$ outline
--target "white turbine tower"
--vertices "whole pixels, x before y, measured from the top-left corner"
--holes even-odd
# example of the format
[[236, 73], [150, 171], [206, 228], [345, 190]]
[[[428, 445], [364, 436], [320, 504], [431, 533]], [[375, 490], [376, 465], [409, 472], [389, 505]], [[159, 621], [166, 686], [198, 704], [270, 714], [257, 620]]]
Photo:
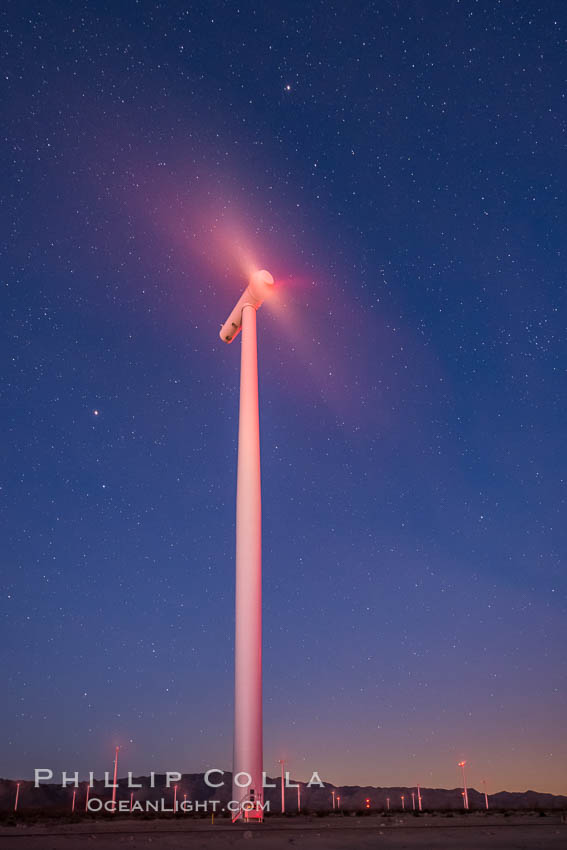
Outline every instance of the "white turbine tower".
[[[261, 497], [256, 313], [270, 291], [274, 281], [269, 271], [261, 270], [253, 274], [245, 290], [220, 331], [220, 338], [229, 344], [242, 329], [236, 516], [235, 687], [234, 708], [233, 801], [263, 803], [262, 659], [261, 509]], [[261, 810], [246, 812], [247, 817], [261, 815]], [[242, 813], [241, 809], [235, 815], [234, 820]]]

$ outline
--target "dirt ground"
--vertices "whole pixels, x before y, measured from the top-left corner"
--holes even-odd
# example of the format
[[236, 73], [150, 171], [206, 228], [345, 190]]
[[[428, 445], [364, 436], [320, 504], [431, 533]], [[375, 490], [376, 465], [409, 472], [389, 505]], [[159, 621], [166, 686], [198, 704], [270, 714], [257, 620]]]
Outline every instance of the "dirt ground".
[[239, 850], [282, 850], [286, 848], [296, 850], [485, 850], [565, 850], [567, 846], [567, 826], [558, 815], [539, 820], [525, 816], [505, 819], [497, 816], [458, 822], [423, 817], [418, 822], [399, 819], [386, 822], [379, 817], [334, 821], [305, 818], [289, 820], [273, 818], [261, 825], [231, 825], [222, 819], [214, 824], [201, 820], [179, 822], [123, 820], [72, 824], [0, 827], [0, 850], [77, 850], [88, 847], [98, 850], [114, 850], [120, 848], [135, 850]]

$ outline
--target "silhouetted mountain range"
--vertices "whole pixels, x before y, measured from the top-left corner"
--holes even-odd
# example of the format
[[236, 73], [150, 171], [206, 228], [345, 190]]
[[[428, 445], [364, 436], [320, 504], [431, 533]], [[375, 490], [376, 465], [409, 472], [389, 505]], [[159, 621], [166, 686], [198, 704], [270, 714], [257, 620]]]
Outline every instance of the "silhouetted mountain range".
[[[391, 811], [399, 811], [402, 807], [401, 797], [404, 796], [406, 812], [413, 810], [412, 791], [414, 795], [416, 810], [418, 806], [416, 787], [335, 786], [325, 782], [325, 788], [316, 786], [308, 788], [305, 783], [300, 783], [301, 811], [322, 811], [331, 809], [332, 790], [340, 801], [340, 809], [353, 811], [367, 809], [367, 799], [371, 810], [386, 810], [388, 797]], [[52, 784], [43, 784], [36, 789], [32, 781], [20, 781], [18, 810], [54, 808], [69, 812], [73, 788]], [[567, 796], [544, 793], [529, 790], [524, 792], [500, 792], [488, 795], [489, 809], [523, 810], [532, 809], [567, 809]], [[231, 798], [231, 774], [227, 771], [223, 777], [225, 784], [220, 788], [211, 788], [204, 781], [204, 774], [184, 774], [178, 784], [177, 799], [180, 803], [187, 794], [187, 800], [195, 801], [218, 800], [224, 806]], [[150, 777], [134, 777], [133, 782], [143, 785], [140, 789], [129, 789], [126, 778], [120, 779], [117, 800], [130, 800], [130, 791], [134, 790], [134, 799], [140, 801], [165, 799], [169, 807], [173, 805], [173, 788], [166, 788], [165, 775], [155, 774], [155, 788], [150, 788]], [[446, 789], [421, 787], [423, 810], [458, 810], [463, 808], [462, 788]], [[0, 779], [0, 809], [6, 811], [14, 808], [17, 781]], [[268, 779], [278, 787], [265, 789], [265, 800], [270, 800], [270, 809], [274, 814], [281, 811], [281, 795], [279, 779]], [[113, 789], [104, 787], [104, 781], [96, 780], [90, 792], [90, 798], [111, 799]], [[480, 810], [485, 808], [484, 794], [472, 788], [468, 788], [470, 810]], [[297, 812], [297, 788], [287, 788], [286, 793], [286, 810], [291, 813]], [[76, 792], [76, 809], [79, 813], [85, 809], [86, 783], [82, 782]]]

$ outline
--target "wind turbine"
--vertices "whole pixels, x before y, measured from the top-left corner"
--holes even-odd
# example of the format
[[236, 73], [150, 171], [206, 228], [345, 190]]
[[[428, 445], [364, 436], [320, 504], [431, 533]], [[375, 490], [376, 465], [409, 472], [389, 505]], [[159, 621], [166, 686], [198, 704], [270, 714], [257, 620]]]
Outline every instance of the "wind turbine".
[[115, 749], [114, 770], [113, 779], [112, 802], [113, 803], [112, 810], [113, 813], [116, 813], [116, 802], [117, 780], [117, 770], [118, 758], [119, 746], [116, 746]]
[[279, 762], [281, 766], [281, 814], [285, 813], [285, 796], [284, 775], [284, 770], [285, 760], [280, 758]]
[[[234, 817], [234, 821], [242, 812], [242, 803], [248, 800], [263, 803], [262, 650], [261, 523], [261, 495], [256, 314], [275, 281], [269, 272], [262, 270], [253, 273], [246, 288], [221, 329], [220, 338], [228, 344], [242, 331], [237, 481], [236, 526], [235, 677], [233, 767], [233, 800], [240, 802], [240, 808]], [[248, 811], [248, 818], [257, 815], [256, 811]]]
[[468, 792], [467, 785], [466, 786], [465, 765], [468, 763], [464, 760], [460, 762], [459, 761], [458, 766], [462, 768], [463, 786], [463, 801], [464, 809], [469, 810]]

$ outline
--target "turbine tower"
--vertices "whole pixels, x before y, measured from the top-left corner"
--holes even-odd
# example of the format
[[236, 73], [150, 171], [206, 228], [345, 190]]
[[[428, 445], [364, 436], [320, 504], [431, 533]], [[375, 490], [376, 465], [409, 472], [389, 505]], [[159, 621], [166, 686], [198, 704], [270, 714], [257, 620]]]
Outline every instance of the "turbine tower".
[[465, 765], [468, 763], [464, 760], [460, 762], [459, 761], [458, 766], [462, 768], [463, 786], [463, 801], [464, 809], [468, 810], [469, 808], [468, 791], [466, 782], [465, 769]]
[[[261, 512], [261, 497], [256, 314], [275, 281], [269, 271], [261, 270], [253, 274], [245, 290], [220, 331], [221, 340], [229, 344], [242, 329], [236, 516], [235, 674], [233, 768], [233, 800], [243, 803], [248, 800], [263, 803], [262, 658]], [[256, 811], [248, 811], [247, 818], [256, 815]], [[243, 812], [241, 807], [234, 820]]]

